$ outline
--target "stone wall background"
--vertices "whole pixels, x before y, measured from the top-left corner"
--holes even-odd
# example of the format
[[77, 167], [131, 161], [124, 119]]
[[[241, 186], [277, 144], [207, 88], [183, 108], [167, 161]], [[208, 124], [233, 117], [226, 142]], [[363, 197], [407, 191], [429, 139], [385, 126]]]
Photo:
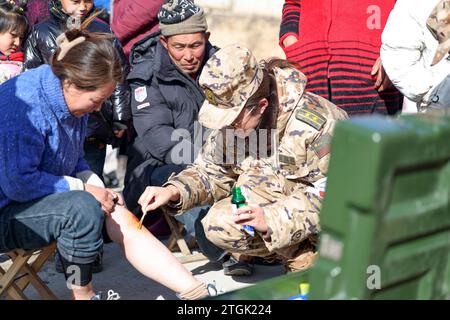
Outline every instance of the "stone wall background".
[[238, 43], [246, 46], [252, 50], [258, 60], [274, 56], [285, 58], [285, 56], [278, 44], [279, 28], [281, 19], [282, 7], [285, 0], [195, 0], [196, 3], [206, 10], [209, 29], [211, 35], [210, 40], [212, 44], [221, 47], [234, 43]]

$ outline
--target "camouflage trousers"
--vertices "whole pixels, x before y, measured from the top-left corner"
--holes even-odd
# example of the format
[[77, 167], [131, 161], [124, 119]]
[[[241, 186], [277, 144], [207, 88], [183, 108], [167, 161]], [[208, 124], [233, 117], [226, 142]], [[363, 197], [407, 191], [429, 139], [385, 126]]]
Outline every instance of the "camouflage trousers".
[[[213, 205], [202, 221], [206, 236], [209, 240], [217, 246], [229, 252], [255, 256], [265, 257], [275, 254], [284, 260], [289, 271], [298, 271], [309, 267], [314, 261], [317, 255], [315, 248], [316, 237], [312, 237], [284, 248], [280, 248], [270, 251], [267, 247], [263, 239], [256, 232], [254, 238], [244, 231], [241, 225], [234, 223], [231, 196], [217, 202]], [[286, 196], [295, 191], [296, 195], [302, 199], [303, 208], [298, 211], [310, 211], [321, 206], [320, 202], [311, 197], [306, 194], [306, 187], [302, 187], [304, 193], [298, 192], [299, 184], [293, 183], [286, 179], [273, 179], [269, 178], [270, 183], [261, 183], [261, 181], [255, 181], [255, 175], [241, 175], [236, 184], [244, 187], [247, 203], [251, 205], [258, 205], [262, 207], [269, 205], [278, 200], [285, 199]], [[317, 203], [311, 203], [312, 200]]]

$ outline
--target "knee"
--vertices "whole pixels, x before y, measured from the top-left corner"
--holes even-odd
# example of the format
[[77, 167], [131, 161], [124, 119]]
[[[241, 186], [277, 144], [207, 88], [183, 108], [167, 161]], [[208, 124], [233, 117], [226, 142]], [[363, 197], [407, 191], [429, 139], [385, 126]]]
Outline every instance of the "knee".
[[100, 226], [103, 224], [104, 218], [104, 213], [101, 208], [100, 204], [90, 193], [82, 191], [71, 191], [68, 196], [69, 206], [70, 207], [69, 214], [73, 217], [80, 221], [83, 221]]
[[235, 224], [233, 220], [231, 211], [227, 212], [227, 210], [221, 206], [213, 206], [202, 220], [202, 223], [207, 239], [217, 246], [222, 248], [227, 245], [224, 243], [230, 243], [241, 239], [242, 235], [239, 226]]

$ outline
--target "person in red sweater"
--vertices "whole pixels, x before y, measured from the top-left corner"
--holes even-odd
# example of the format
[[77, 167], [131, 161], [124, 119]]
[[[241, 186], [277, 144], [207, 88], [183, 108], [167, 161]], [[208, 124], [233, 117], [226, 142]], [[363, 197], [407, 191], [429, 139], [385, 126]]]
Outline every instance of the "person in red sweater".
[[128, 58], [132, 47], [135, 43], [156, 31], [159, 30], [159, 23], [157, 15], [164, 1], [165, 0], [114, 0], [113, 7], [113, 13], [111, 21], [111, 27], [116, 36], [122, 44], [125, 53]]
[[300, 69], [308, 77], [308, 83], [306, 89], [331, 101], [350, 115], [371, 113], [394, 114], [401, 109], [402, 95], [393, 87], [385, 73], [380, 61], [381, 34], [383, 30], [390, 12], [395, 4], [396, 0], [285, 0], [283, 8], [280, 30], [280, 44], [286, 55], [287, 60], [296, 63]]

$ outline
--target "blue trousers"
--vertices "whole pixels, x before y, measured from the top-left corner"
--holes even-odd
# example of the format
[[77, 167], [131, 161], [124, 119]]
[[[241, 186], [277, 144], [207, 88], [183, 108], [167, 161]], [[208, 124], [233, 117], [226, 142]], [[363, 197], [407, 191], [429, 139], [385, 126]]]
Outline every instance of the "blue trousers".
[[105, 217], [99, 202], [89, 193], [82, 191], [70, 191], [68, 192], [51, 194], [42, 198], [24, 203], [13, 202], [0, 210], [0, 252], [6, 252], [16, 248], [29, 249], [39, 249], [56, 241], [59, 253], [69, 262], [80, 264], [88, 264], [94, 262], [97, 254], [103, 246], [102, 229]]

